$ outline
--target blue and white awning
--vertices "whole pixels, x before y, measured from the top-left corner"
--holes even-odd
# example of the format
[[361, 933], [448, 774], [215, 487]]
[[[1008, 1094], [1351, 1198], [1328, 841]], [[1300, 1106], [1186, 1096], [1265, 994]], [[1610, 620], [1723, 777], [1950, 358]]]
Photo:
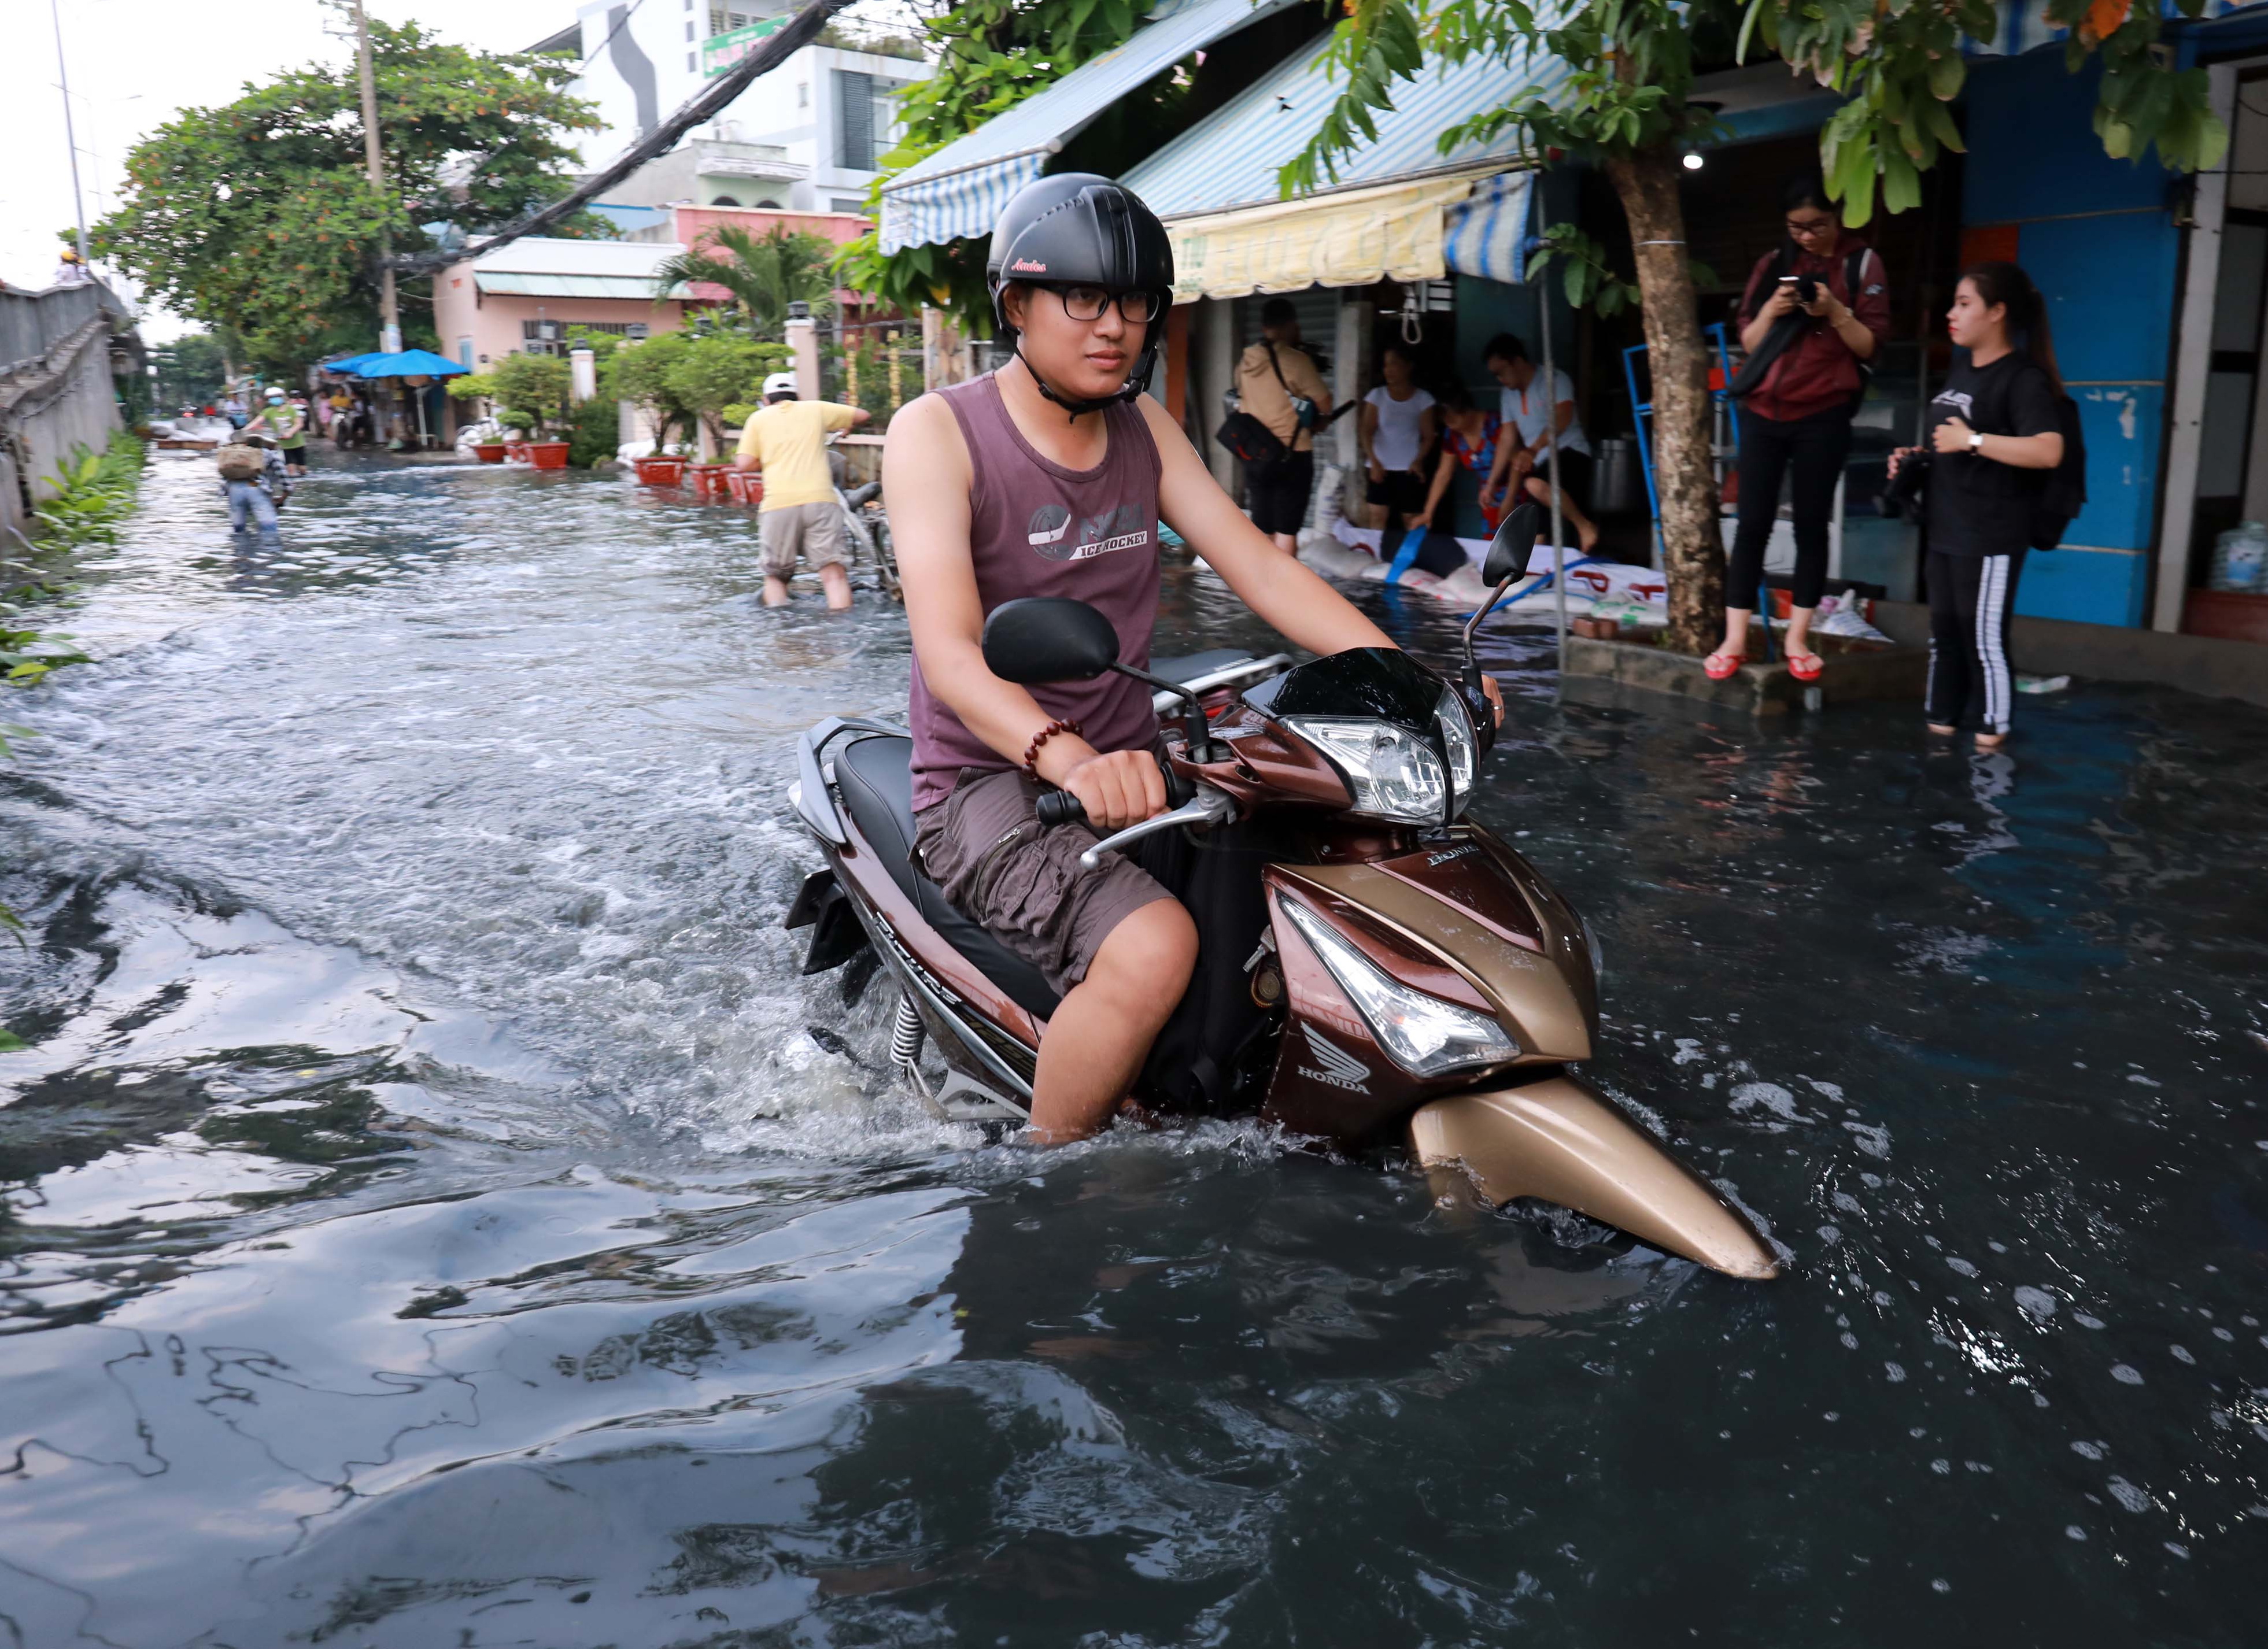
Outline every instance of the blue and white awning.
[[1414, 82], [1395, 82], [1391, 109], [1375, 112], [1376, 137], [1340, 159], [1337, 176], [1323, 189], [1287, 201], [1279, 195], [1279, 170], [1304, 148], [1344, 88], [1310, 47], [1285, 58], [1242, 94], [1124, 174], [1122, 180], [1164, 217], [1174, 237], [1181, 298], [1366, 283], [1378, 278], [1425, 279], [1454, 272], [1513, 283], [1522, 276], [1530, 179], [1516, 134], [1440, 149], [1439, 138], [1447, 129], [1522, 93], [1548, 96], [1570, 72], [1559, 60], [1475, 58], [1461, 63], [1429, 63]]
[[[1345, 85], [1308, 46], [1283, 60], [1247, 91], [1123, 174], [1121, 180], [1167, 220], [1279, 202], [1278, 172], [1304, 148]], [[1443, 153], [1438, 139], [1447, 129], [1475, 114], [1496, 108], [1525, 89], [1547, 97], [1570, 73], [1565, 63], [1547, 57], [1510, 63], [1483, 55], [1459, 63], [1429, 63], [1414, 81], [1395, 81], [1390, 90], [1394, 108], [1373, 112], [1377, 136], [1339, 159], [1336, 176], [1326, 188], [1352, 189], [1451, 173], [1507, 170], [1521, 158], [1519, 138], [1509, 131], [1484, 143], [1467, 142]]]
[[1156, 10], [1153, 21], [1123, 45], [1082, 65], [1055, 84], [887, 180], [882, 188], [880, 247], [886, 254], [910, 247], [988, 235], [1002, 208], [1018, 189], [1038, 177], [1065, 143], [1116, 101], [1191, 54], [1299, 0], [1183, 0]]
[[1525, 244], [1529, 232], [1532, 173], [1499, 173], [1476, 184], [1469, 197], [1446, 209], [1444, 215], [1444, 264], [1451, 272], [1510, 283], [1520, 283], [1525, 281]]

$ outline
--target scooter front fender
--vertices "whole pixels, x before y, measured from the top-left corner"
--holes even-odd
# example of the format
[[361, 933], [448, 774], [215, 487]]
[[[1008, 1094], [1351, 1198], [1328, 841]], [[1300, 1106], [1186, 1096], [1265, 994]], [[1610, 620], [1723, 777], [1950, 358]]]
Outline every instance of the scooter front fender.
[[1413, 1152], [1424, 1167], [1460, 1167], [1493, 1204], [1528, 1196], [1571, 1209], [1734, 1277], [1768, 1281], [1780, 1273], [1780, 1259], [1749, 1218], [1607, 1099], [1574, 1078], [1562, 1074], [1514, 1087], [1467, 1093], [1430, 1101], [1410, 1114], [1410, 1130]]

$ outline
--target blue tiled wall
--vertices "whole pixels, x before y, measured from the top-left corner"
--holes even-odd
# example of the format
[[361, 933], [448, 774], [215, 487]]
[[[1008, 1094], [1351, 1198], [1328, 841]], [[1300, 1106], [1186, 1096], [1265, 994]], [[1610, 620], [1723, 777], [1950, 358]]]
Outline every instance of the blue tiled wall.
[[2154, 161], [2121, 162], [2104, 156], [2091, 127], [2096, 75], [2066, 73], [2059, 51], [1975, 64], [1967, 95], [1963, 220], [1970, 227], [2018, 226], [2018, 258], [2048, 298], [2061, 371], [2079, 403], [2088, 451], [2088, 504], [2066, 536], [2073, 548], [2032, 556], [2019, 590], [2019, 613], [2130, 626], [2141, 619], [2159, 503], [2160, 452], [2180, 243], [2168, 208], [2169, 177]]

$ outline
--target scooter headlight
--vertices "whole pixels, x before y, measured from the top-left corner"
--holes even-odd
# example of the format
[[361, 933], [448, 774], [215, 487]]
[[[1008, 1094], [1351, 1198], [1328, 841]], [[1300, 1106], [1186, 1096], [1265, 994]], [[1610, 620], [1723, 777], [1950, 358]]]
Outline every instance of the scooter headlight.
[[1521, 1048], [1497, 1020], [1410, 988], [1391, 978], [1312, 911], [1287, 898], [1278, 902], [1359, 1012], [1379, 1044], [1403, 1070], [1419, 1077], [1434, 1077], [1462, 1070], [1498, 1064], [1520, 1056]]
[[[1440, 754], [1418, 735], [1395, 724], [1366, 718], [1297, 716], [1285, 718], [1283, 725], [1323, 750], [1347, 777], [1353, 797], [1351, 813], [1415, 825], [1441, 821], [1447, 781]], [[1458, 813], [1463, 813], [1477, 770], [1477, 746], [1468, 714], [1454, 691], [1445, 691], [1435, 708], [1435, 725], [1451, 762], [1447, 772], [1454, 777]]]

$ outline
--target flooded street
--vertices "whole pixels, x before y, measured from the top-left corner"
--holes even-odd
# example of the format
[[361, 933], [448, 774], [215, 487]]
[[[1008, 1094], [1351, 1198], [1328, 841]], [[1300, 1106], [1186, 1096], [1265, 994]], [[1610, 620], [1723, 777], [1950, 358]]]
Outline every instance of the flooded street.
[[[753, 516], [604, 477], [464, 467], [318, 470], [272, 541], [231, 543], [208, 465], [166, 455], [118, 550], [89, 565], [64, 627], [99, 659], [0, 707], [41, 732], [0, 776], [0, 899], [26, 917], [27, 946], [0, 940], [0, 1020], [30, 1045], [0, 1062], [0, 1643], [27, 1645], [842, 1645], [2257, 1644], [2268, 1575], [2268, 712], [2165, 692], [2095, 687], [2022, 702], [2007, 754], [1927, 747], [1911, 707], [1852, 706], [1782, 732], [1554, 702], [1547, 644], [1505, 631], [1491, 661], [1520, 691], [1475, 805], [1591, 917], [1606, 950], [1603, 1086], [1665, 1123], [1680, 1152], [1759, 1212], [1794, 1259], [1780, 1283], [1740, 1285], [1628, 1243], [1575, 1249], [1535, 1219], [1438, 1209], [1422, 1177], [1291, 1151], [1252, 1125], [1110, 1137], [1041, 1156], [934, 1122], [885, 1080], [888, 983], [850, 1005], [779, 920], [816, 857], [785, 804], [795, 733], [824, 714], [903, 713], [909, 644], [897, 608], [762, 610]], [[1168, 573], [1160, 650], [1270, 641], [1209, 574]], [[1364, 604], [1413, 651], [1447, 659], [1451, 618], [1370, 587]]]

